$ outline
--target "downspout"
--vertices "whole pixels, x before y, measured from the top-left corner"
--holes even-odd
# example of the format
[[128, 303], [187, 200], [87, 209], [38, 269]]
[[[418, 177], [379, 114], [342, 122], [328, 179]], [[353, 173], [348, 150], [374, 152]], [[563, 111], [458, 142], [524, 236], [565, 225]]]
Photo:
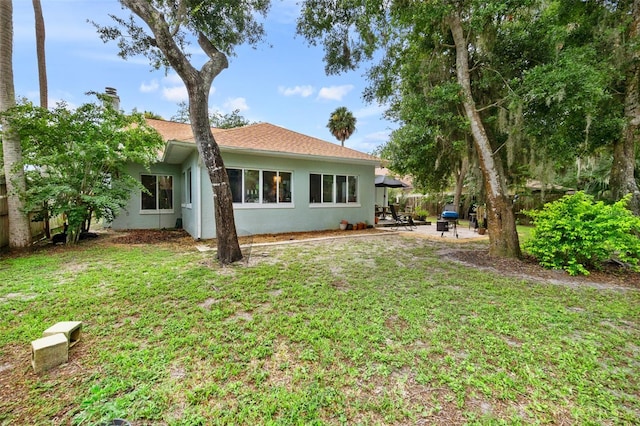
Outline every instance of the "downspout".
[[200, 160], [198, 160], [197, 163], [196, 184], [198, 189], [197, 193], [198, 199], [198, 206], [196, 210], [196, 239], [201, 241], [202, 237], [202, 196], [201, 173], [202, 173], [200, 165]]

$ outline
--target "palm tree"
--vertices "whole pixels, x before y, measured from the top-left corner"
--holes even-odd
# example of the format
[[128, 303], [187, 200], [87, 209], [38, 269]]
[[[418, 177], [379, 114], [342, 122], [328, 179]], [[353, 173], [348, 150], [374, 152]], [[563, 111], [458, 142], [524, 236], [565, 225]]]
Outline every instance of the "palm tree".
[[[9, 120], [3, 118], [1, 122], [2, 126], [2, 143], [4, 159], [4, 172], [6, 177], [9, 225], [9, 248], [26, 248], [31, 242], [29, 218], [24, 211], [24, 203], [19, 195], [25, 192], [26, 186], [24, 171], [20, 165], [22, 158], [20, 139], [11, 129]], [[4, 112], [15, 105], [15, 90], [14, 86], [12, 54], [13, 46], [13, 9], [11, 0], [2, 0], [0, 4], [0, 112]]]
[[352, 113], [345, 107], [338, 107], [331, 115], [327, 126], [334, 137], [341, 141], [342, 146], [344, 146], [344, 141], [350, 137], [355, 132], [356, 120]]
[[36, 46], [40, 92], [40, 106], [45, 109], [48, 108], [48, 89], [46, 68], [45, 45], [45, 28], [41, 3], [41, 0], [32, 0], [35, 18]]
[[[40, 103], [40, 107], [47, 109], [48, 107], [48, 84], [46, 68], [45, 43], [45, 28], [41, 2], [40, 0], [32, 0], [35, 20], [36, 48], [38, 70]], [[48, 202], [45, 202], [43, 206], [43, 217], [45, 237], [51, 239]]]

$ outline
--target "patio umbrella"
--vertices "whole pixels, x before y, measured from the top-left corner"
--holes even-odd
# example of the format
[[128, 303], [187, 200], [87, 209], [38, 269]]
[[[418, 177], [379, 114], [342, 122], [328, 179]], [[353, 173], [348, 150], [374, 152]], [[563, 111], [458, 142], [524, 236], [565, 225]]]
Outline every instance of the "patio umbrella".
[[401, 181], [392, 177], [385, 175], [375, 175], [375, 187], [384, 187], [383, 202], [383, 206], [387, 206], [387, 188], [405, 188], [410, 186]]
[[409, 187], [406, 183], [392, 177], [385, 175], [375, 175], [375, 186], [378, 187], [404, 188]]

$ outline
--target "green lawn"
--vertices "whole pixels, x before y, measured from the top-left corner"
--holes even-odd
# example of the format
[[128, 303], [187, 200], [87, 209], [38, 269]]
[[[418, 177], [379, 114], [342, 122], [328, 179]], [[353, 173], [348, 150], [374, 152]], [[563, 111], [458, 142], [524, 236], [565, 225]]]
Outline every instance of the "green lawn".
[[[387, 235], [375, 237], [331, 240], [322, 243], [253, 247], [246, 263], [220, 269], [208, 253], [166, 246], [118, 246], [94, 245], [0, 261], [0, 424], [95, 424], [111, 418], [126, 418], [136, 425], [287, 424], [640, 424], [640, 291], [596, 289], [530, 282], [458, 265], [436, 254], [446, 243]], [[30, 368], [30, 343], [53, 323], [68, 320], [84, 321], [81, 341], [70, 350], [70, 362], [37, 377]]]

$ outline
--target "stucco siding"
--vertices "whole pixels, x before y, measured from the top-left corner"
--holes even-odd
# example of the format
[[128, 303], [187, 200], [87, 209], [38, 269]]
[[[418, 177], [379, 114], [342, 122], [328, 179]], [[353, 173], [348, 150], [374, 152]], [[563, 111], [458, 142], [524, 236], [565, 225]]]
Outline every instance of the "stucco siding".
[[201, 198], [201, 215], [202, 221], [200, 238], [207, 239], [215, 238], [216, 234], [215, 220], [214, 217], [213, 194], [213, 190], [209, 176], [206, 168], [202, 165], [200, 172], [201, 186], [200, 190]]
[[[226, 169], [244, 169], [285, 172], [291, 172], [291, 203], [269, 204], [252, 203], [234, 204], [234, 214], [237, 232], [239, 236], [274, 233], [337, 229], [341, 220], [346, 220], [351, 223], [363, 222], [374, 223], [374, 206], [376, 202], [376, 189], [374, 185], [375, 163], [359, 161], [351, 162], [298, 159], [294, 158], [231, 152], [223, 152]], [[175, 227], [178, 218], [183, 228], [195, 239], [211, 239], [216, 237], [213, 202], [213, 190], [207, 171], [200, 160], [196, 149], [179, 165], [160, 163], [153, 165], [149, 171], [138, 165], [131, 164], [128, 171], [139, 180], [145, 174], [173, 176], [173, 210], [158, 212], [141, 211], [141, 194], [139, 190], [134, 191], [126, 208], [110, 225], [115, 229], [158, 229]], [[310, 202], [310, 174], [356, 176], [358, 181], [358, 201], [354, 203], [332, 203], [322, 204]], [[191, 196], [188, 190], [189, 170], [191, 178]]]
[[[336, 162], [301, 160], [297, 159], [229, 153], [223, 153], [226, 168], [266, 170], [292, 172], [292, 203], [278, 204], [233, 204], [237, 231], [239, 235], [248, 235], [332, 229], [338, 228], [341, 220], [345, 219], [351, 223], [362, 222], [374, 223], [375, 190], [374, 181], [374, 164], [352, 164]], [[309, 199], [309, 177], [311, 173], [358, 176], [358, 203], [340, 204], [310, 204]], [[215, 238], [215, 226], [213, 218], [212, 189], [206, 170], [202, 169], [202, 202], [203, 222], [201, 239]]]
[[140, 165], [131, 163], [128, 167], [128, 172], [139, 181], [142, 175], [155, 175], [172, 176], [173, 180], [173, 207], [172, 211], [164, 211], [159, 213], [143, 212], [141, 208], [141, 190], [136, 190], [132, 191], [131, 197], [127, 205], [120, 213], [110, 225], [114, 229], [118, 230], [133, 229], [153, 229], [174, 228], [176, 224], [176, 219], [182, 217], [180, 202], [182, 195], [182, 189], [181, 167], [162, 163], [151, 165], [150, 171]]
[[[198, 239], [198, 227], [200, 199], [198, 185], [199, 185], [198, 174], [200, 173], [199, 164], [199, 159], [197, 151], [194, 151], [180, 167], [181, 173], [181, 192], [180, 207], [182, 223], [183, 228], [191, 235]], [[191, 194], [189, 200], [188, 189], [188, 180], [190, 175], [191, 181]]]

